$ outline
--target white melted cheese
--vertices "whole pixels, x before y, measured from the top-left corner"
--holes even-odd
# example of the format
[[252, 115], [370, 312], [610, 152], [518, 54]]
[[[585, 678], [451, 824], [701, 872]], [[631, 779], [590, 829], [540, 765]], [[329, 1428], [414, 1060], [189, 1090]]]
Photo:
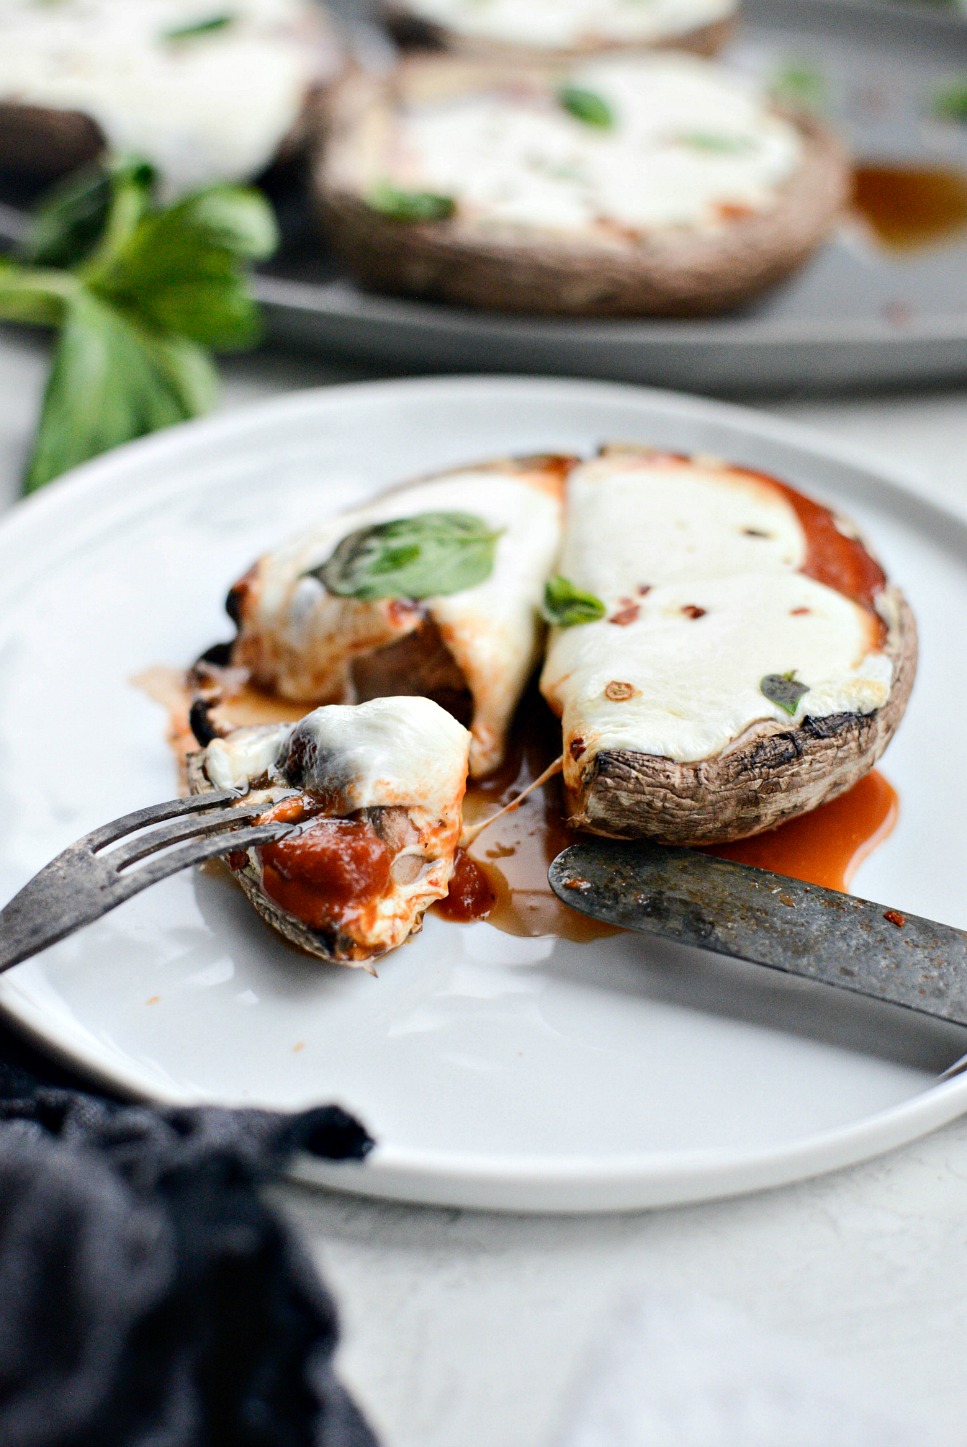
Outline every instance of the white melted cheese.
[[[542, 691], [564, 720], [566, 782], [577, 788], [583, 768], [602, 750], [626, 749], [688, 763], [722, 752], [754, 724], [775, 722], [787, 726], [839, 712], [869, 713], [885, 704], [892, 681], [892, 664], [877, 645], [877, 624], [863, 607], [797, 571], [806, 557], [806, 540], [793, 507], [778, 490], [738, 472], [671, 460], [646, 463], [604, 458], [572, 473], [569, 494], [569, 527], [560, 571], [577, 586], [598, 595], [608, 608], [605, 620], [554, 631], [541, 682]], [[761, 692], [763, 677], [791, 673], [808, 688], [791, 716]]]
[[684, 55], [600, 59], [573, 67], [567, 83], [603, 98], [615, 119], [609, 130], [584, 123], [568, 112], [551, 91], [527, 86], [480, 92], [446, 102], [411, 106], [399, 114], [389, 166], [392, 181], [405, 189], [426, 190], [454, 197], [462, 213], [476, 223], [566, 232], [598, 227], [615, 245], [627, 244], [628, 235], [664, 228], [716, 228], [738, 212], [765, 212], [776, 206], [781, 188], [801, 163], [802, 141], [796, 127], [772, 112], [752, 84], [712, 63]]
[[481, 585], [449, 595], [425, 599], [420, 608], [435, 622], [466, 681], [474, 700], [472, 772], [485, 773], [499, 762], [511, 717], [537, 658], [542, 634], [539, 613], [544, 584], [560, 549], [561, 507], [559, 499], [520, 476], [470, 468], [388, 493], [365, 506], [332, 519], [262, 559], [258, 566], [258, 595], [255, 618], [246, 619], [244, 645], [270, 661], [269, 685], [285, 697], [304, 698], [341, 680], [348, 661], [361, 643], [375, 648], [416, 627], [422, 619], [418, 609], [400, 618], [399, 609], [389, 602], [362, 603], [332, 595], [308, 572], [325, 562], [345, 535], [367, 526], [428, 511], [465, 511], [480, 517], [499, 535], [493, 571]]
[[[0, 100], [80, 112], [97, 122], [111, 150], [142, 154], [158, 166], [170, 194], [215, 181], [249, 178], [265, 168], [299, 118], [309, 89], [335, 74], [338, 54], [318, 8], [307, 0], [0, 0]], [[170, 31], [220, 16], [232, 17], [224, 27], [178, 40], [165, 38]]]
[[215, 788], [247, 790], [253, 782], [266, 776], [277, 784], [276, 770], [285, 760], [296, 737], [306, 746], [300, 778], [288, 780], [291, 786], [324, 795], [330, 803], [330, 812], [345, 816], [366, 808], [414, 805], [429, 818], [443, 818], [461, 802], [466, 780], [470, 734], [433, 701], [418, 697], [379, 698], [356, 706], [331, 705], [319, 708], [295, 724], [235, 730], [228, 738], [213, 740], [205, 749], [204, 766]]
[[527, 47], [540, 51], [574, 49], [612, 44], [648, 44], [686, 34], [725, 18], [735, 12], [735, 0], [406, 0], [406, 9], [415, 16], [470, 38]]

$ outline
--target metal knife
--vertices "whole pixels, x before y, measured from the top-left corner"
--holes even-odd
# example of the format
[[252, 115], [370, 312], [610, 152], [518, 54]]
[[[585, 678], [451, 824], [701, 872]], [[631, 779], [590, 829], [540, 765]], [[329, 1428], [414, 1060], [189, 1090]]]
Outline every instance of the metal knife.
[[856, 897], [686, 848], [597, 839], [578, 842], [555, 857], [547, 875], [552, 890], [563, 903], [594, 918], [626, 929], [651, 934], [886, 1001], [960, 1025], [967, 1025], [967, 932]]

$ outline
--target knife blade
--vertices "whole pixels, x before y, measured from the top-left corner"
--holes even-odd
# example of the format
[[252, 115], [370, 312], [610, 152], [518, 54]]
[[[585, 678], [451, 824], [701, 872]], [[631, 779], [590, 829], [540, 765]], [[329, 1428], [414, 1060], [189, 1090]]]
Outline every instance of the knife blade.
[[552, 890], [563, 903], [594, 918], [626, 929], [654, 935], [872, 997], [957, 1024], [967, 1025], [967, 932], [854, 896], [686, 848], [597, 839], [572, 844], [553, 860], [547, 876]]

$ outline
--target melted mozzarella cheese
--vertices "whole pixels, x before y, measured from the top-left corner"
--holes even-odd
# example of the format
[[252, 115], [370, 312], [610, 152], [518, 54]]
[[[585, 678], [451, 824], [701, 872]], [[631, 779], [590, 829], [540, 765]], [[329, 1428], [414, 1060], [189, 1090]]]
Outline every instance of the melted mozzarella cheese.
[[408, 12], [466, 37], [545, 50], [561, 50], [611, 44], [647, 44], [672, 37], [681, 36], [729, 16], [736, 9], [734, 0], [405, 0]]
[[[254, 617], [245, 617], [236, 659], [253, 667], [258, 680], [288, 698], [337, 697], [349, 693], [348, 666], [353, 656], [388, 643], [416, 629], [427, 615], [432, 620], [462, 673], [473, 698], [471, 766], [475, 775], [489, 771], [499, 762], [510, 720], [537, 659], [541, 633], [539, 610], [545, 580], [560, 547], [561, 509], [559, 498], [528, 479], [529, 475], [470, 468], [383, 495], [368, 505], [334, 518], [262, 559], [257, 566], [257, 591]], [[363, 602], [332, 595], [309, 573], [328, 559], [341, 539], [360, 528], [425, 511], [470, 511], [500, 533], [493, 570], [481, 585], [449, 595], [426, 599], [418, 606], [390, 600]]]
[[[887, 701], [893, 667], [879, 646], [879, 624], [867, 609], [798, 571], [806, 557], [806, 540], [795, 511], [781, 491], [744, 474], [669, 459], [646, 461], [605, 457], [571, 474], [569, 528], [560, 571], [578, 587], [595, 593], [606, 604], [607, 616], [599, 622], [554, 631], [541, 682], [542, 691], [564, 720], [566, 781], [575, 789], [587, 764], [602, 750], [625, 749], [689, 763], [721, 752], [757, 722], [791, 724], [840, 712], [870, 713]], [[792, 716], [761, 692], [763, 678], [791, 673], [807, 687]]]
[[[304, 0], [117, 0], [0, 0], [0, 100], [84, 113], [99, 125], [111, 150], [141, 154], [156, 164], [170, 193], [178, 193], [212, 181], [249, 178], [265, 168], [299, 118], [310, 87], [333, 77], [338, 55], [317, 7]], [[166, 39], [171, 31], [222, 16], [231, 17], [228, 25], [181, 39]]]
[[227, 739], [214, 739], [205, 750], [205, 771], [216, 788], [246, 789], [267, 775], [271, 782], [279, 782], [279, 771], [296, 744], [299, 773], [285, 775], [287, 784], [327, 798], [327, 812], [344, 816], [372, 807], [415, 806], [429, 817], [440, 819], [458, 809], [465, 788], [470, 733], [434, 702], [420, 697], [379, 698], [356, 706], [322, 706], [295, 724], [235, 730]]
[[586, 124], [568, 112], [552, 91], [531, 84], [475, 93], [443, 103], [412, 105], [399, 115], [389, 167], [392, 180], [403, 188], [432, 191], [454, 197], [463, 213], [477, 223], [564, 232], [597, 228], [616, 245], [627, 244], [627, 234], [671, 227], [719, 227], [738, 211], [766, 212], [777, 204], [779, 189], [800, 165], [803, 144], [795, 126], [772, 112], [745, 80], [698, 58], [676, 55], [592, 61], [573, 68], [567, 83], [603, 98], [615, 119], [611, 129]]

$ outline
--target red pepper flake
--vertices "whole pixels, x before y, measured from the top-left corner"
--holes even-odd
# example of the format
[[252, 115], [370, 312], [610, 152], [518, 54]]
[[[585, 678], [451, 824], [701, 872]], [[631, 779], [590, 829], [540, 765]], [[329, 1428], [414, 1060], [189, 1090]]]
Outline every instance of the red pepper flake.
[[743, 529], [743, 534], [748, 537], [760, 539], [767, 539], [771, 536], [768, 532], [758, 529], [752, 527]]
[[754, 208], [747, 204], [735, 202], [720, 202], [715, 209], [719, 219], [724, 221], [739, 220], [755, 214]]
[[898, 928], [903, 928], [906, 923], [906, 917], [898, 911], [891, 909], [884, 912], [883, 918]]
[[609, 622], [618, 626], [627, 626], [637, 620], [639, 616], [640, 610], [638, 604], [632, 604], [610, 617]]
[[605, 697], [611, 701], [627, 701], [636, 695], [639, 691], [627, 681], [610, 681], [605, 690]]
[[797, 607], [797, 608], [790, 610], [790, 616], [805, 616], [810, 614], [812, 610], [807, 607]]
[[583, 892], [592, 889], [591, 882], [581, 878], [570, 878], [564, 882], [564, 887], [568, 889]]
[[572, 760], [577, 761], [585, 751], [586, 743], [583, 737], [578, 736], [571, 740], [569, 747], [569, 752]]
[[638, 585], [637, 592], [640, 597], [646, 597], [652, 590], [652, 585], [648, 584]]
[[681, 610], [684, 616], [690, 619], [695, 620], [705, 616], [707, 610], [696, 605], [685, 605]]

